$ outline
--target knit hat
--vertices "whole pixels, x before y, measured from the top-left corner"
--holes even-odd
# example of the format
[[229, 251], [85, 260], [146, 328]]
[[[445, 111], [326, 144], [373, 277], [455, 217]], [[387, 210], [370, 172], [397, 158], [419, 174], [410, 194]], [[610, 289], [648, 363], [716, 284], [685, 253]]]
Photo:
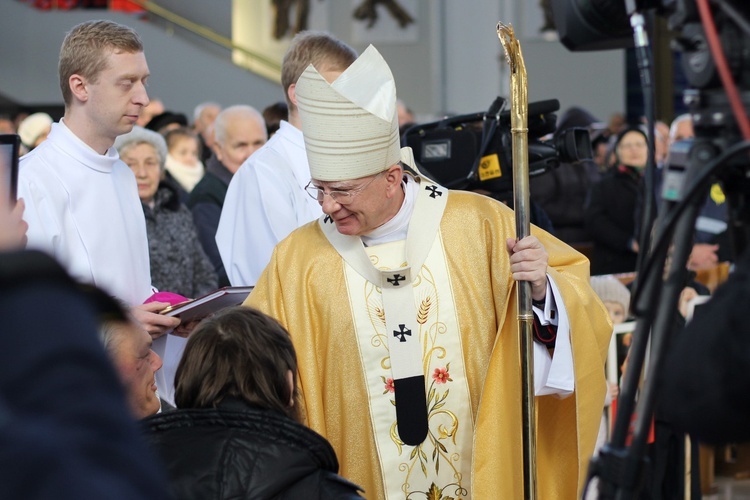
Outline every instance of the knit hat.
[[600, 276], [592, 276], [590, 279], [591, 286], [602, 302], [611, 302], [623, 305], [624, 315], [626, 318], [629, 313], [629, 307], [631, 296], [629, 289], [615, 277], [610, 275], [604, 275]]
[[332, 83], [328, 83], [311, 63], [298, 79], [295, 89], [303, 134], [312, 178], [323, 181], [334, 181], [355, 179], [379, 173], [398, 163], [401, 158], [395, 83], [390, 68], [377, 50], [371, 45]]
[[158, 132], [165, 127], [172, 124], [176, 124], [182, 127], [186, 127], [188, 125], [188, 121], [186, 115], [169, 111], [166, 111], [155, 116], [146, 124], [145, 128]]
[[18, 133], [23, 144], [29, 148], [33, 148], [37, 139], [44, 133], [48, 133], [53, 122], [52, 118], [47, 113], [39, 112], [31, 114], [27, 117], [19, 124]]

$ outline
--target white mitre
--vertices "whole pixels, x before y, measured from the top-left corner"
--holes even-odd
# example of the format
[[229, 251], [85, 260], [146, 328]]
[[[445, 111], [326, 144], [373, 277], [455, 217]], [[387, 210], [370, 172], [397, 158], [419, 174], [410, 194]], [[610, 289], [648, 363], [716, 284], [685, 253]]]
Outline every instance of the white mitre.
[[371, 45], [332, 83], [328, 83], [312, 64], [307, 67], [297, 82], [295, 90], [303, 134], [312, 178], [321, 181], [335, 181], [355, 179], [376, 174], [399, 162], [401, 158], [395, 83], [390, 68], [379, 52]]

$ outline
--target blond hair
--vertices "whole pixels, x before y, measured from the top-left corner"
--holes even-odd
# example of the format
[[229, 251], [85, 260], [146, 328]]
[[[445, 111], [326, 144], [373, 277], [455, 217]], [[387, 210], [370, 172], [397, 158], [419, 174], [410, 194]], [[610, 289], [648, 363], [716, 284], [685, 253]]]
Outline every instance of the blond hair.
[[295, 35], [283, 59], [281, 81], [285, 94], [285, 98], [290, 109], [294, 109], [294, 105], [289, 99], [288, 90], [291, 85], [296, 83], [300, 76], [311, 63], [320, 71], [333, 70], [343, 71], [357, 59], [356, 51], [343, 42], [324, 32], [304, 31]]
[[60, 84], [65, 105], [69, 106], [72, 102], [73, 95], [69, 85], [69, 80], [72, 75], [77, 74], [83, 76], [95, 84], [101, 72], [107, 68], [106, 51], [134, 53], [143, 52], [143, 45], [139, 36], [132, 28], [107, 20], [94, 20], [80, 23], [67, 33], [61, 47], [58, 68]]

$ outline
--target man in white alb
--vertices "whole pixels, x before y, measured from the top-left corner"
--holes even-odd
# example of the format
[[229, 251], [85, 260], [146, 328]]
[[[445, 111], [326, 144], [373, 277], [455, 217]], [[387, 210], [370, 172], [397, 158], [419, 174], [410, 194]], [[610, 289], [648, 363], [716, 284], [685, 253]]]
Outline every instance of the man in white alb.
[[226, 195], [216, 236], [216, 242], [229, 280], [234, 286], [254, 285], [270, 259], [273, 248], [294, 229], [321, 216], [320, 205], [305, 193], [304, 188], [310, 176], [294, 89], [298, 78], [311, 62], [322, 68], [325, 74], [333, 79], [356, 59], [356, 52], [345, 44], [325, 33], [302, 32], [293, 39], [282, 63], [282, 82], [289, 110], [289, 121], [282, 121], [279, 129], [265, 146], [249, 157], [233, 177]]
[[[133, 173], [119, 158], [117, 151], [112, 147], [116, 137], [130, 131], [149, 100], [145, 87], [149, 72], [140, 37], [131, 28], [109, 21], [87, 21], [76, 26], [66, 35], [60, 52], [59, 71], [61, 89], [65, 103], [65, 116], [59, 123], [54, 123], [48, 139], [20, 161], [18, 193], [26, 202], [24, 218], [28, 224], [28, 248], [43, 250], [56, 257], [75, 279], [94, 284], [133, 307], [133, 315], [155, 339], [154, 348], [164, 360], [175, 364], [185, 339], [165, 334], [179, 325], [179, 319], [156, 314], [170, 304], [158, 302], [142, 305], [152, 293], [146, 226]], [[172, 383], [162, 370], [156, 380], [163, 398], [171, 398]]]

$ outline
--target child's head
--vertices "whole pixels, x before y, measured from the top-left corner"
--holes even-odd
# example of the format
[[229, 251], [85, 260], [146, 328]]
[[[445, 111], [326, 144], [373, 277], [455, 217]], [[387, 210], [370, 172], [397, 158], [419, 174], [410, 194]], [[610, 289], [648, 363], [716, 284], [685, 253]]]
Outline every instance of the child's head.
[[200, 155], [200, 144], [197, 135], [191, 129], [184, 127], [171, 130], [165, 136], [169, 155], [181, 163], [187, 165], [193, 165], [199, 161]]
[[593, 289], [608, 310], [611, 318], [614, 324], [618, 324], [623, 322], [627, 319], [629, 311], [630, 295], [629, 289], [615, 277], [610, 275], [603, 276], [592, 276], [590, 282]]
[[297, 362], [295, 351], [289, 334], [276, 320], [252, 308], [238, 306], [225, 309], [202, 321], [190, 335], [176, 373], [175, 402], [179, 408], [213, 408], [226, 398], [233, 398], [274, 410], [298, 420], [297, 408], [294, 404], [297, 390], [296, 384]]

